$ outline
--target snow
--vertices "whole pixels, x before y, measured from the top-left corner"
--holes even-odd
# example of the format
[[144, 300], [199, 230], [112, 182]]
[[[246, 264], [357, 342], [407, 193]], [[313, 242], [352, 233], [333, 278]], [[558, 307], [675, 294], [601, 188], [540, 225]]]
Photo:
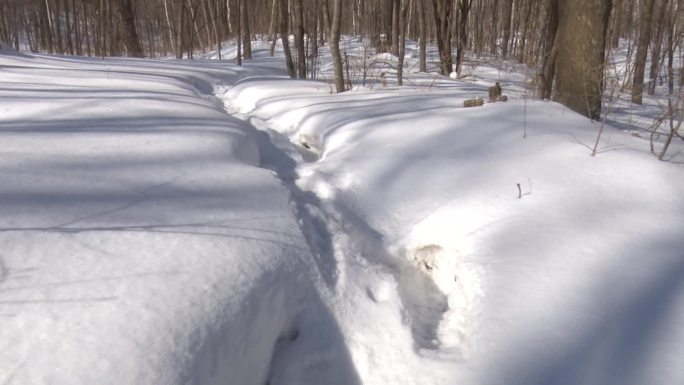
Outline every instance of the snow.
[[[39, 56], [27, 58], [3, 57], [0, 130], [2, 137], [0, 204], [0, 241], [3, 246], [0, 256], [0, 342], [0, 378], [3, 383], [23, 384], [40, 383], [104, 384], [139, 383], [225, 383], [226, 378], [235, 383], [263, 383], [268, 375], [273, 345], [293, 322], [298, 303], [315, 300], [303, 260], [306, 247], [289, 207], [288, 195], [267, 170], [257, 168], [259, 157], [254, 134], [243, 122], [225, 115], [222, 105], [210, 95], [202, 94], [215, 81], [230, 81], [244, 75], [215, 62], [191, 63], [77, 59]], [[245, 74], [259, 73], [258, 69], [244, 70]]]
[[[320, 81], [294, 81], [284, 77], [281, 59], [267, 57], [268, 43], [254, 42], [255, 59], [241, 67], [221, 60], [159, 61], [0, 54], [0, 245], [0, 384], [70, 383], [249, 384], [671, 384], [684, 382], [680, 359], [684, 354], [684, 272], [682, 142], [675, 140], [665, 163], [650, 154], [648, 140], [624, 131], [624, 113], [617, 109], [603, 135], [598, 156], [589, 156], [599, 125], [553, 102], [535, 101], [528, 92], [526, 69], [504, 62], [472, 64], [466, 79], [454, 80], [416, 72], [415, 44], [409, 43], [406, 87], [396, 87], [391, 55], [377, 56], [367, 79], [357, 75], [353, 92], [332, 95], [327, 62], [321, 63]], [[463, 100], [482, 95], [494, 81], [500, 81], [510, 101], [463, 109]], [[365, 55], [361, 41], [349, 39], [342, 44], [351, 55]], [[641, 116], [653, 114], [649, 98]], [[382, 67], [389, 86], [377, 81]]]

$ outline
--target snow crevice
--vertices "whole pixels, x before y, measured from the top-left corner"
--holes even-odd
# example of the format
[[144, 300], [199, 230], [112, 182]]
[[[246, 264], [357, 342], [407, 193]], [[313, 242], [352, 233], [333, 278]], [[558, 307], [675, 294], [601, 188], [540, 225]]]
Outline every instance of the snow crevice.
[[[470, 331], [465, 324], [472, 306], [459, 304], [455, 310], [450, 308], [455, 292], [459, 302], [473, 302], [472, 296], [462, 295], [458, 275], [451, 278], [452, 291], [440, 288], [432, 275], [423, 271], [403, 250], [397, 255], [389, 250], [385, 240], [388, 236], [375, 229], [363, 217], [334, 197], [322, 197], [318, 188], [309, 189], [310, 183], [298, 184], [298, 166], [325, 160], [325, 148], [322, 140], [309, 135], [295, 134], [288, 136], [271, 128], [269, 122], [251, 114], [244, 114], [227, 109], [228, 113], [248, 122], [255, 131], [260, 155], [260, 166], [274, 172], [285, 188], [289, 189], [292, 208], [316, 263], [317, 269], [328, 291], [339, 298], [333, 300], [339, 302], [342, 296], [353, 302], [354, 294], [344, 293], [360, 290], [374, 303], [384, 302], [386, 285], [374, 283], [376, 276], [358, 279], [358, 265], [367, 266], [384, 281], [391, 281], [401, 305], [399, 310], [402, 323], [409, 329], [415, 351], [447, 349], [461, 354]], [[319, 181], [317, 186], [325, 190], [331, 186], [320, 186], [325, 182]], [[456, 338], [449, 336], [444, 340], [445, 329]]]

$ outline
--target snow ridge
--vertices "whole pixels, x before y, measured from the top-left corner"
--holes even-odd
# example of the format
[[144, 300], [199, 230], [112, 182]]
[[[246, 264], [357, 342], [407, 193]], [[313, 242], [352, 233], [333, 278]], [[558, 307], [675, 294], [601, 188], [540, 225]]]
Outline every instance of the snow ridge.
[[[290, 193], [291, 205], [317, 266], [317, 274], [321, 277], [318, 289], [339, 323], [345, 336], [346, 346], [351, 352], [355, 367], [364, 383], [387, 380], [401, 376], [400, 372], [391, 374], [372, 371], [373, 362], [380, 357], [394, 357], [398, 361], [409, 362], [436, 355], [459, 357], [465, 355], [482, 291], [480, 272], [457, 262], [457, 256], [437, 244], [408, 251], [403, 249], [391, 252], [385, 240], [387, 236], [376, 230], [343, 201], [335, 199], [334, 188], [326, 184], [309, 166], [324, 161], [326, 150], [321, 139], [311, 138], [304, 145], [295, 127], [289, 137], [271, 128], [268, 122], [248, 110], [232, 107], [230, 98], [226, 98], [226, 110], [247, 121], [258, 131], [257, 137], [262, 158], [259, 165], [273, 171]], [[388, 333], [380, 319], [387, 318], [388, 311], [397, 323], [396, 328], [405, 331], [405, 338]], [[362, 313], [378, 316], [367, 319], [356, 319], [355, 307], [363, 307]], [[364, 333], [365, 337], [357, 339], [355, 330], [375, 329], [378, 333]], [[376, 336], [377, 340], [366, 342], [368, 334]], [[302, 165], [306, 166], [304, 175], [300, 175]], [[311, 143], [317, 146], [314, 153], [311, 148]]]

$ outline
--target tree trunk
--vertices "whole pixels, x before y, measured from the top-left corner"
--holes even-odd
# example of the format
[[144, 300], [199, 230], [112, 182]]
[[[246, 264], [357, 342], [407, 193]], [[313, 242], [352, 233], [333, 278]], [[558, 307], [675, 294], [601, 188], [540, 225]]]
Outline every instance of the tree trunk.
[[240, 0], [240, 14], [241, 22], [240, 22], [242, 30], [241, 35], [242, 36], [243, 52], [244, 59], [252, 59], [251, 42], [251, 32], [250, 21], [249, 4], [251, 0]]
[[243, 30], [244, 29], [242, 21], [243, 21], [242, 14], [245, 11], [242, 5], [244, 2], [244, 0], [237, 0], [240, 2], [236, 8], [237, 15], [236, 19], [237, 39], [237, 64], [241, 66], [242, 64], [242, 60], [243, 50], [242, 46], [243, 36], [244, 35]]
[[141, 46], [138, 37], [132, 3], [131, 0], [117, 0], [116, 3], [117, 7], [117, 11], [119, 15], [123, 41], [129, 57], [142, 57], [143, 55]]
[[472, 5], [472, 0], [459, 0], [458, 5], [459, 10], [458, 25], [458, 39], [457, 44], [456, 67], [456, 72], [458, 77], [462, 76], [461, 75], [462, 64], [464, 56], [464, 51], [466, 47], [467, 41], [467, 20], [470, 9]]
[[654, 20], [654, 24], [656, 27], [656, 34], [653, 43], [651, 53], [651, 65], [649, 75], [651, 82], [648, 88], [648, 94], [653, 96], [657, 84], [656, 80], [659, 74], [661, 53], [662, 48], [664, 31], [666, 24], [664, 15], [668, 4], [667, 0], [656, 0], [655, 8], [656, 12]]
[[498, 16], [499, 0], [494, 0], [492, 8], [492, 16], [491, 18], [492, 22], [491, 26], [492, 30], [490, 34], [490, 53], [495, 56], [497, 52], [497, 42], [498, 30], [497, 32], [498, 24]]
[[296, 75], [293, 62], [289, 45], [288, 20], [288, 4], [287, 0], [279, 0], [279, 17], [280, 21], [279, 26], [281, 37], [285, 58], [286, 66], [288, 74], [291, 78], [295, 78]]
[[667, 48], [668, 62], [667, 68], [668, 70], [668, 94], [671, 95], [674, 93], [675, 73], [673, 65], [674, 61], [674, 54], [676, 35], [675, 26], [677, 14], [677, 2], [673, 1], [669, 7]]
[[398, 86], [403, 86], [403, 73], [405, 53], [406, 32], [407, 28], [406, 17], [407, 19], [407, 9], [409, 4], [409, 0], [401, 0], [399, 19], [398, 21], [399, 25], [399, 38], [398, 55], [397, 78]]
[[558, 47], [555, 99], [575, 111], [596, 120], [600, 118], [603, 89], [603, 78], [605, 54], [606, 35], [611, 6], [611, 0], [577, 0], [573, 1], [561, 1], [559, 9], [559, 26], [557, 39]]
[[330, 35], [331, 31], [331, 17], [329, 8], [328, 4], [328, 0], [322, 0], [322, 5], [321, 10], [323, 13], [323, 19], [325, 27], [325, 33], [329, 35]]
[[419, 35], [420, 33], [419, 42], [419, 72], [427, 72], [426, 59], [426, 40], [427, 36], [426, 29], [427, 31], [425, 12], [425, 7], [424, 0], [416, 0], [416, 4], [418, 12], [419, 26]]
[[636, 104], [642, 104], [643, 87], [645, 67], [651, 35], [651, 22], [655, 0], [643, 0], [641, 7], [640, 30], [638, 39], [636, 56], [634, 66], [634, 70], [632, 86], [632, 102]]
[[277, 35], [276, 28], [278, 15], [277, 14], [277, 0], [272, 0], [271, 18], [269, 28], [269, 39], [271, 42], [269, 52], [269, 54], [272, 58], [274, 55], [274, 51], [276, 46], [277, 40]]
[[166, 29], [168, 33], [169, 44], [174, 47], [176, 46], [173, 31], [168, 5], [168, 0], [163, 0], [163, 5], [165, 17], [166, 25]]
[[294, 30], [294, 41], [297, 52], [297, 73], [299, 79], [306, 79], [306, 61], [304, 39], [303, 10], [302, 0], [294, 0], [293, 6], [295, 27]]
[[54, 53], [53, 44], [52, 22], [51, 18], [51, 14], [48, 1], [46, 0], [40, 3], [41, 10], [40, 14], [41, 20], [40, 24], [41, 34], [41, 49], [47, 49], [49, 53]]
[[508, 56], [510, 43], [511, 27], [511, 23], [513, 7], [513, 0], [503, 0], [504, 5], [503, 14], [503, 23], [502, 27], [503, 33], [503, 39], [501, 43], [502, 47], [502, 57], [507, 58]]
[[345, 91], [343, 68], [339, 45], [340, 35], [340, 30], [342, 7], [342, 0], [333, 0], [333, 12], [330, 29], [330, 39], [329, 43], [333, 61], [334, 69], [334, 75], [336, 90], [339, 93]]
[[556, 60], [558, 51], [556, 38], [558, 30], [559, 18], [559, 0], [548, 0], [548, 22], [546, 32], [542, 70], [540, 74], [538, 94], [539, 98], [544, 99], [550, 99], [552, 95], [552, 89], [555, 73]]
[[397, 56], [399, 55], [399, 48], [400, 24], [399, 26], [400, 20], [401, 0], [392, 0], [392, 11], [391, 15], [392, 19], [391, 27], [392, 25], [391, 34], [391, 51], [392, 55]]
[[448, 77], [452, 70], [453, 64], [451, 49], [451, 33], [453, 4], [453, 0], [432, 0], [435, 23], [437, 44], [440, 58], [440, 73]]
[[619, 44], [619, 41], [622, 29], [622, 22], [623, 8], [622, 4], [623, 0], [613, 0], [613, 21], [612, 30], [610, 35], [611, 41], [611, 46], [614, 48], [618, 48]]

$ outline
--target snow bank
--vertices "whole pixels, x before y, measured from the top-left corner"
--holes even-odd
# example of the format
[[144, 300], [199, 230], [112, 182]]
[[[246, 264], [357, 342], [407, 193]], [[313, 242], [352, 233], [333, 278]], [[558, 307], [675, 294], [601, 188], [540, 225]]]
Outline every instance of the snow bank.
[[[267, 45], [255, 45], [258, 58], [241, 67], [205, 60], [183, 62], [0, 55], [0, 137], [0, 245], [0, 383], [23, 384], [49, 383], [288, 384], [671, 384], [684, 382], [680, 359], [684, 354], [684, 308], [682, 223], [684, 208], [680, 142], [675, 143], [669, 163], [656, 162], [645, 140], [607, 127], [596, 158], [585, 148], [595, 140], [597, 126], [557, 104], [524, 99], [525, 74], [488, 65], [473, 66], [466, 82], [412, 72], [413, 44], [409, 45], [406, 87], [395, 87], [392, 70], [385, 67], [388, 87], [354, 78], [355, 92], [332, 95], [329, 83], [285, 80], [280, 59], [265, 57]], [[510, 102], [463, 109], [463, 99], [486, 95], [486, 86], [495, 79], [514, 91]], [[360, 41], [347, 40], [344, 49], [355, 56], [366, 54]]]
[[[458, 82], [427, 90], [387, 88], [331, 95], [321, 83], [276, 82], [254, 78], [228, 89], [225, 96], [230, 109], [246, 114], [254, 122], [285, 135], [306, 154], [313, 147], [320, 156], [297, 167], [299, 188], [315, 195], [348, 239], [337, 244], [339, 279], [337, 312], [343, 331], [351, 337], [350, 351], [364, 383], [465, 383], [496, 384], [677, 383], [684, 380], [684, 372], [676, 362], [684, 353], [684, 338], [677, 328], [684, 320], [683, 253], [684, 187], [677, 149], [670, 163], [658, 162], [648, 151], [648, 142], [608, 127], [595, 158], [585, 146], [594, 142], [599, 126], [555, 103], [519, 99], [472, 109], [461, 109], [463, 99], [486, 94], [485, 84]], [[373, 319], [380, 319], [393, 336], [385, 335]], [[392, 357], [387, 367], [370, 357]]]
[[257, 167], [261, 159], [254, 131], [243, 122], [224, 114], [223, 105], [210, 94], [215, 85], [274, 70], [265, 68], [233, 68], [217, 62], [157, 62], [115, 59], [83, 59], [48, 56], [0, 56], [2, 85], [0, 89], [0, 134], [3, 144], [0, 153], [0, 315], [0, 383], [8, 384], [264, 384], [274, 375], [273, 362], [288, 363], [287, 358], [278, 358], [277, 347], [294, 338], [302, 324], [313, 323], [311, 330], [329, 336], [310, 354], [322, 354], [335, 345], [334, 359], [343, 364], [346, 352], [334, 320], [318, 297], [308, 248], [290, 208], [289, 193], [268, 170]]

